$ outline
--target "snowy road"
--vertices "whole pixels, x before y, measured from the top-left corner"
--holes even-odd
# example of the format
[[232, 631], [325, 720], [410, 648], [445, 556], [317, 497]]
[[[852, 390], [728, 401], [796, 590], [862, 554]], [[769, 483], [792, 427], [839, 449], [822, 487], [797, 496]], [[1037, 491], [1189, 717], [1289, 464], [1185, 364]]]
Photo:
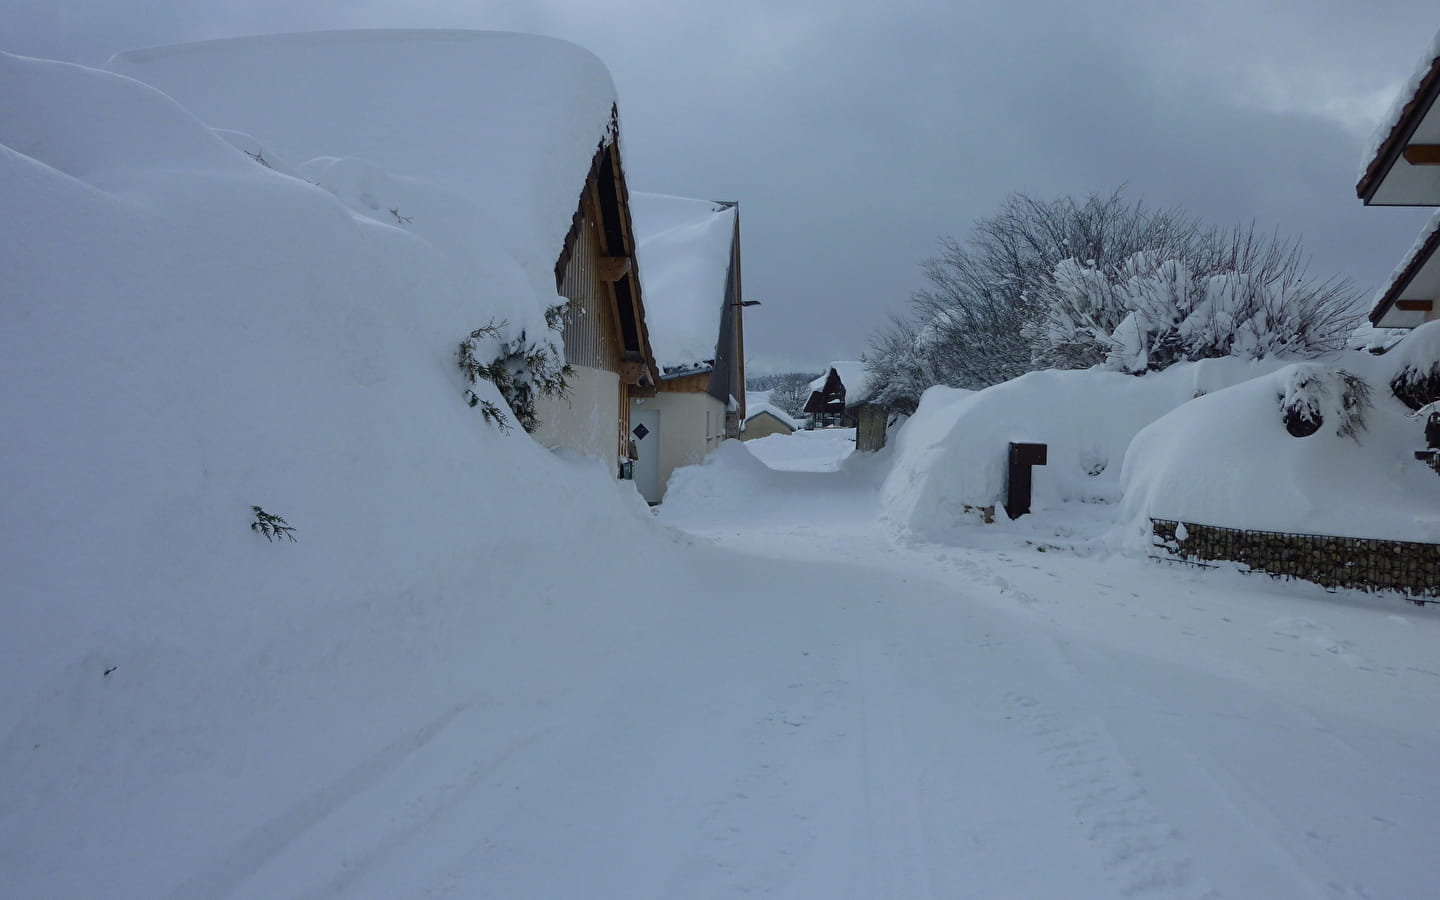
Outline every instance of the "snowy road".
[[[1048, 548], [991, 529], [964, 546], [896, 545], [881, 533], [872, 482], [844, 470], [772, 472], [760, 491], [735, 481], [731, 500], [667, 504], [660, 521], [689, 533], [653, 537], [647, 568], [560, 559], [505, 594], [449, 605], [322, 614], [253, 668], [216, 672], [206, 702], [227, 711], [193, 734], [175, 730], [206, 711], [183, 706], [185, 686], [145, 694], [126, 716], [165, 725], [151, 751], [116, 757], [119, 776], [42, 788], [64, 802], [36, 808], [0, 837], [0, 866], [16, 879], [0, 896], [663, 898], [766, 896], [798, 898], [1414, 898], [1436, 896], [1440, 867], [1430, 850], [1440, 797], [1440, 616], [1431, 608]], [[607, 581], [579, 597], [573, 567]], [[51, 705], [75, 729], [71, 708], [99, 708], [84, 699]], [[525, 549], [497, 542], [488, 558], [513, 559]]]
[[702, 540], [687, 562], [716, 585], [689, 598], [665, 597], [582, 677], [539, 690], [522, 675], [486, 703], [454, 708], [344, 782], [345, 804], [297, 833], [249, 879], [228, 884], [239, 896], [291, 896], [317, 872], [337, 873], [307, 895], [477, 897], [855, 897], [1409, 898], [1432, 895], [1440, 870], [1429, 850], [1440, 784], [1433, 758], [1440, 741], [1440, 632], [1431, 613], [1125, 560], [1096, 562], [1054, 552], [887, 546], [873, 518], [873, 493], [835, 474], [793, 473], [793, 493], [708, 522], [676, 517]]

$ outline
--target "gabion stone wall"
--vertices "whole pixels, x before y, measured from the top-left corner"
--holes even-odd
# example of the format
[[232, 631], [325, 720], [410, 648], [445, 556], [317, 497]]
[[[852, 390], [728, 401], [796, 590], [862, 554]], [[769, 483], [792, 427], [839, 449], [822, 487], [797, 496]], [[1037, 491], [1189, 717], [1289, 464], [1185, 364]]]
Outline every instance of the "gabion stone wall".
[[1274, 576], [1299, 578], [1326, 586], [1378, 590], [1395, 590], [1411, 596], [1440, 597], [1440, 544], [1234, 529], [1186, 522], [1183, 540], [1175, 537], [1181, 522], [1152, 518], [1153, 531], [1183, 560], [1228, 560]]

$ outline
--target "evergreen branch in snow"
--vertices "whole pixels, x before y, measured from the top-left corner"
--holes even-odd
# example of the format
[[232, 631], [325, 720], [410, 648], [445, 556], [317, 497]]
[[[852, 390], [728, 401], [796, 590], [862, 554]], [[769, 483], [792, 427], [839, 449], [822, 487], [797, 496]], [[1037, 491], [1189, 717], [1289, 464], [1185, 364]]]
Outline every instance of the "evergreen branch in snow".
[[259, 506], [251, 506], [256, 520], [250, 524], [251, 530], [265, 537], [270, 543], [284, 538], [296, 543], [295, 528], [289, 525], [283, 517], [266, 512]]

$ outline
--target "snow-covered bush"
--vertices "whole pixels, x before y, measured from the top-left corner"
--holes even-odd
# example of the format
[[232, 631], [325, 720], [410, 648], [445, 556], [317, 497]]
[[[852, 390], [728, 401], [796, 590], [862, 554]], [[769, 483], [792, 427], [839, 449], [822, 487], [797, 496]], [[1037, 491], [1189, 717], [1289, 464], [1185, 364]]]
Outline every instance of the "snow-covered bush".
[[1392, 354], [1395, 369], [1388, 384], [1395, 396], [1412, 409], [1417, 410], [1440, 399], [1440, 321], [1433, 321], [1420, 326], [1400, 342]]
[[473, 331], [460, 342], [456, 362], [472, 388], [465, 392], [468, 405], [480, 408], [485, 419], [505, 431], [509, 428], [498, 405], [476, 395], [472, 386], [481, 379], [494, 383], [518, 422], [528, 434], [540, 425], [535, 402], [540, 397], [564, 397], [574, 370], [564, 361], [563, 346], [556, 336], [564, 329], [565, 305], [549, 307], [546, 318], [551, 334], [541, 341], [530, 341], [523, 330], [515, 341], [501, 342], [500, 337], [504, 325], [491, 323]]
[[1184, 248], [1188, 258], [1166, 258], [1152, 250], [1135, 253], [1111, 269], [1070, 258], [1059, 263], [1041, 291], [1047, 305], [1039, 321], [1029, 328], [1037, 365], [1074, 369], [1103, 362], [1111, 369], [1138, 374], [1162, 369], [1179, 361], [1233, 356], [1252, 360], [1274, 356], [1311, 357], [1343, 348], [1357, 320], [1352, 289], [1346, 283], [1306, 281], [1303, 260], [1296, 245], [1280, 245], [1249, 232], [1228, 237], [1209, 231]]
[[1349, 372], [1313, 363], [1304, 363], [1291, 366], [1277, 373], [1280, 408], [1286, 429], [1293, 437], [1307, 437], [1317, 432], [1327, 421], [1333, 424], [1336, 435], [1354, 438], [1365, 428], [1366, 414], [1371, 406], [1369, 385], [1361, 378]]

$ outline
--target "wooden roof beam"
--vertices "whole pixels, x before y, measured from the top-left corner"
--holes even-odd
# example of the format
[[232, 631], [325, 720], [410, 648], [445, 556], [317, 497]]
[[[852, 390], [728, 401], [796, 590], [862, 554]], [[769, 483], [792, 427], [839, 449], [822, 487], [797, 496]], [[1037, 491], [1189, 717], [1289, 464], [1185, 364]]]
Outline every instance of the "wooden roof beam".
[[1407, 311], [1411, 311], [1428, 312], [1432, 310], [1434, 304], [1432, 300], [1416, 299], [1398, 300], [1394, 304], [1396, 309]]
[[1402, 150], [1402, 155], [1406, 162], [1412, 165], [1423, 166], [1440, 165], [1440, 144], [1409, 144]]

